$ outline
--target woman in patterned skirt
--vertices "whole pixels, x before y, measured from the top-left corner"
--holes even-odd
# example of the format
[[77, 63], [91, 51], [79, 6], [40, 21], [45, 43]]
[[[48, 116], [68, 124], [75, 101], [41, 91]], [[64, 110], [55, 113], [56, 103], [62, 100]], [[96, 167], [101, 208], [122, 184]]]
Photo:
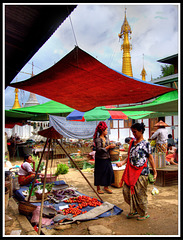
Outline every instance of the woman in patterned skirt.
[[[33, 181], [33, 180], [35, 177], [35, 160], [34, 162], [31, 155], [27, 155], [24, 157], [24, 161], [21, 166], [18, 173], [18, 180], [20, 185], [26, 185]], [[30, 164], [31, 162], [33, 165], [33, 169]]]
[[156, 152], [161, 152], [166, 154], [167, 150], [167, 146], [168, 132], [166, 128], [164, 128], [169, 126], [161, 120], [156, 124], [153, 126], [158, 127], [157, 131], [155, 131], [153, 135], [152, 135], [150, 139], [153, 140], [151, 139], [156, 139]]
[[149, 168], [148, 159], [152, 167], [155, 180], [157, 175], [151, 148], [150, 143], [143, 138], [143, 134], [145, 130], [145, 125], [142, 123], [136, 123], [131, 126], [132, 132], [135, 138], [131, 140], [128, 152], [128, 157], [123, 161], [115, 164], [119, 167], [126, 163], [126, 167], [121, 180], [121, 187], [124, 181], [123, 190], [123, 195], [125, 200], [130, 206], [130, 211], [126, 218], [132, 218], [138, 215], [137, 220], [146, 220], [149, 216], [147, 213], [147, 191]]

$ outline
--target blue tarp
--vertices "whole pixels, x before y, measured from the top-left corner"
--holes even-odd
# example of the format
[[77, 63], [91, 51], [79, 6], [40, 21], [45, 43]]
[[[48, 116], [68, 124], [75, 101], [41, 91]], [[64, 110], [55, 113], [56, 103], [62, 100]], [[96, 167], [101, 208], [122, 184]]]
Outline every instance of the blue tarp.
[[[99, 122], [100, 121], [82, 122], [77, 122], [67, 121], [65, 117], [62, 117], [50, 115], [49, 118], [50, 123], [50, 127], [53, 126], [55, 130], [65, 137], [77, 139], [86, 139], [93, 138], [93, 136], [95, 132], [96, 127]], [[110, 120], [105, 120], [106, 123], [108, 127], [108, 134], [110, 134]]]
[[[118, 207], [114, 205], [114, 208], [94, 218], [90, 219], [91, 220], [109, 216], [118, 215], [122, 213], [124, 211]], [[18, 190], [14, 191], [14, 196], [15, 196], [17, 200], [22, 201], [26, 200], [25, 199], [25, 197], [22, 192], [29, 189], [30, 184], [29, 184], [25, 186], [20, 186], [22, 187]], [[53, 207], [57, 210], [59, 210], [59, 206], [69, 205], [67, 203], [61, 202], [57, 204], [55, 203], [49, 203], [49, 201], [44, 201], [44, 205], [53, 205]], [[58, 181], [52, 182], [56, 185], [64, 184], [66, 183], [62, 180], [60, 181]], [[89, 211], [95, 207], [86, 206], [88, 207], [83, 208], [83, 211]], [[35, 202], [37, 203], [32, 203], [33, 205], [40, 206], [41, 204], [41, 202]], [[42, 183], [35, 183], [35, 187], [37, 185], [42, 185]], [[76, 193], [80, 193], [78, 194], [83, 195], [88, 196], [79, 192]], [[76, 205], [79, 203], [73, 203]], [[99, 199], [98, 201], [100, 201]]]

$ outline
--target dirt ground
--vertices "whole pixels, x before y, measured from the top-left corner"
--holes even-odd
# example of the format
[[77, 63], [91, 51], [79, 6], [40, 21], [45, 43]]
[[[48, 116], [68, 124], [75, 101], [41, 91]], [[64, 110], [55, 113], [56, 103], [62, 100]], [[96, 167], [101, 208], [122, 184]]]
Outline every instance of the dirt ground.
[[[178, 185], [169, 186], [165, 187], [156, 186], [159, 191], [159, 195], [152, 195], [151, 192], [153, 188], [153, 185], [148, 185], [148, 213], [151, 217], [143, 221], [137, 221], [136, 218], [132, 219], [127, 219], [126, 216], [129, 212], [129, 205], [124, 201], [122, 193], [122, 188], [110, 187], [114, 194], [109, 194], [105, 193], [100, 195], [103, 201], [106, 201], [115, 205], [123, 210], [122, 214], [109, 217], [102, 218], [95, 220], [80, 222], [80, 224], [75, 223], [71, 224], [71, 228], [63, 230], [55, 230], [53, 235], [89, 235], [88, 227], [96, 225], [102, 225], [113, 231], [114, 236], [119, 235], [163, 235], [167, 236], [171, 235], [175, 236], [180, 234], [179, 217], [180, 217], [179, 212], [180, 212], [179, 205], [179, 195], [178, 197], [179, 190]], [[91, 197], [97, 197], [96, 195], [86, 181], [79, 171], [73, 168], [70, 168], [68, 173], [64, 175], [59, 176], [59, 180], [64, 180], [68, 185], [76, 187], [78, 191], [87, 195]], [[89, 172], [85, 172], [84, 174], [94, 188], [94, 178], [93, 173]], [[55, 160], [55, 164], [63, 162], [67, 163], [67, 160], [59, 159], [61, 160]], [[19, 162], [15, 162], [16, 165]]]

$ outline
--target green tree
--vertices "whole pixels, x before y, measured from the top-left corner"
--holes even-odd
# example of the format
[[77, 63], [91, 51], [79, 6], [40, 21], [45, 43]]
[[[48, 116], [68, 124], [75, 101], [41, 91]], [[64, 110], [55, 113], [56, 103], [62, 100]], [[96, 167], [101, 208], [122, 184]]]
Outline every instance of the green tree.
[[164, 65], [166, 66], [162, 65], [161, 66], [161, 70], [162, 74], [161, 77], [163, 77], [174, 74], [174, 66], [172, 65]]

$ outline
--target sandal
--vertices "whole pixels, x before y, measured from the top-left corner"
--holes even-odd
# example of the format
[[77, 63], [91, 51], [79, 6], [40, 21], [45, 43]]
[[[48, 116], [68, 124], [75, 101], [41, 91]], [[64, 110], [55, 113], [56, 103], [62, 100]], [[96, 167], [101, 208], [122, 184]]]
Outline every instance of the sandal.
[[142, 221], [150, 217], [149, 215], [144, 215], [146, 216], [139, 216], [137, 219], [137, 220]]
[[111, 190], [107, 188], [106, 190], [104, 187], [104, 189], [107, 193], [112, 194], [112, 191]]
[[130, 213], [125, 216], [128, 218], [128, 219], [136, 217], [135, 215], [139, 214], [136, 212], [134, 213]]
[[101, 190], [97, 190], [98, 194], [103, 194], [105, 193]]

